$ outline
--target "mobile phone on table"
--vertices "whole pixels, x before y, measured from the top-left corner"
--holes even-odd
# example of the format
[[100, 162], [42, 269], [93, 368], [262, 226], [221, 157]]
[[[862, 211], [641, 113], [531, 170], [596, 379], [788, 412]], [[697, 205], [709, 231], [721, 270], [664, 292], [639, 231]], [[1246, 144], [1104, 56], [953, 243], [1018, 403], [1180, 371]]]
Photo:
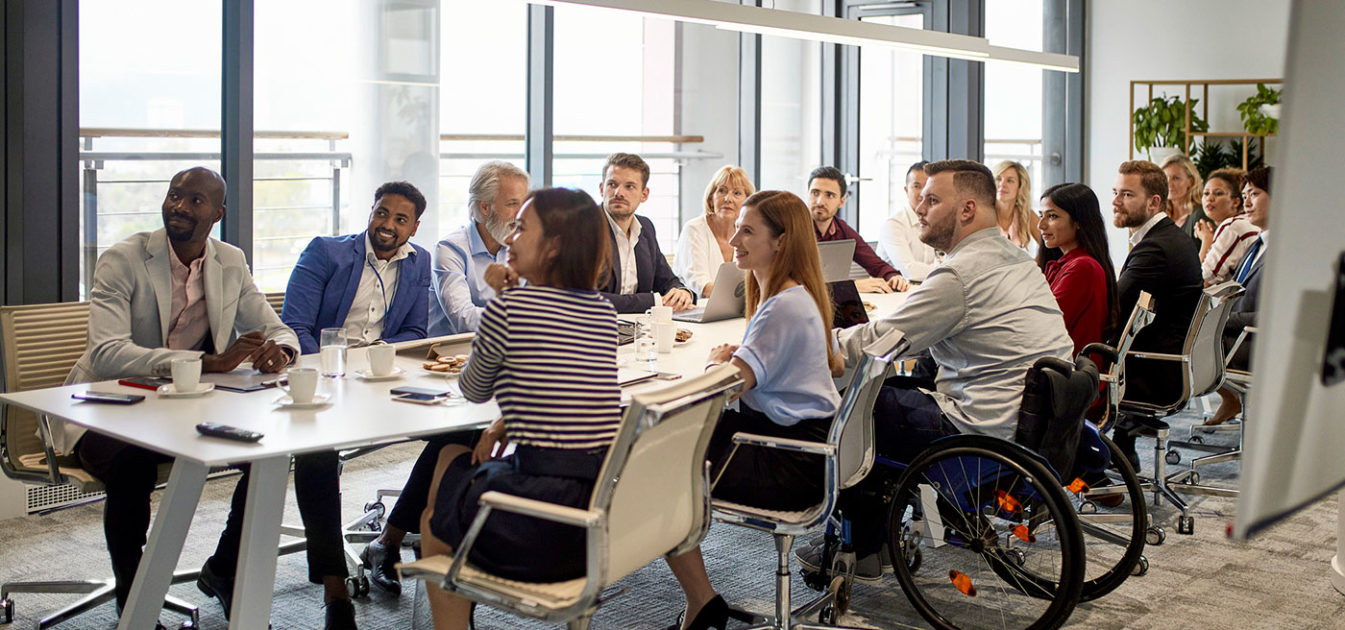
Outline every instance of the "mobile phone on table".
[[101, 392], [91, 390], [81, 393], [75, 393], [71, 395], [73, 399], [97, 403], [117, 404], [126, 405], [138, 403], [144, 400], [145, 396], [137, 394], [130, 394], [110, 392]]
[[197, 433], [207, 436], [242, 442], [258, 442], [264, 435], [262, 433], [219, 423], [204, 422], [196, 425]]
[[404, 393], [393, 396], [392, 400], [417, 404], [432, 405], [438, 404], [446, 398], [442, 395], [436, 395], [421, 393]]
[[451, 395], [451, 390], [443, 388], [433, 388], [406, 386], [399, 386], [388, 391], [393, 397], [408, 394], [426, 395], [434, 397], [445, 397]]

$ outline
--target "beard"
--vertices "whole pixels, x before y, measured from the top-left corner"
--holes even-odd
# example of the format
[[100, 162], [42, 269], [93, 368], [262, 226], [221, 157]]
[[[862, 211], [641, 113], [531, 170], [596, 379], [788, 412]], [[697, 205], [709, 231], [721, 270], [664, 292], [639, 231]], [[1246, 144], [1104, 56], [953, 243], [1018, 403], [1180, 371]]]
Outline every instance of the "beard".
[[925, 244], [939, 251], [946, 252], [950, 249], [956, 226], [956, 215], [950, 212], [946, 219], [928, 224], [926, 229], [919, 234], [919, 240]]
[[1113, 223], [1115, 227], [1122, 228], [1134, 228], [1142, 226], [1149, 219], [1141, 213], [1133, 214], [1123, 208], [1122, 212], [1113, 212]]
[[186, 217], [177, 217], [191, 222], [189, 226], [178, 227], [166, 222], [164, 225], [167, 237], [174, 242], [186, 242], [192, 240], [198, 224], [196, 220]]
[[377, 238], [369, 238], [370, 243], [374, 249], [382, 252], [395, 251], [405, 244], [405, 241], [398, 242], [396, 233], [386, 232], [375, 230], [372, 235], [378, 235], [391, 234], [391, 239], [390, 244], [386, 244], [381, 240]]
[[501, 219], [492, 213], [484, 213], [484, 219], [481, 223], [489, 234], [494, 238], [497, 243], [503, 243], [510, 233], [509, 222]]

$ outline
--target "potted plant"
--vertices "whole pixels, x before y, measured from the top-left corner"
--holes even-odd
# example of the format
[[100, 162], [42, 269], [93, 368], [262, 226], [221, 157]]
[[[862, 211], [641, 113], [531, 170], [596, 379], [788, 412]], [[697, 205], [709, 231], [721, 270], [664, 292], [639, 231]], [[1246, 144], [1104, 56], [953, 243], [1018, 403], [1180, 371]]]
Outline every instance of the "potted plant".
[[[1149, 155], [1152, 160], [1160, 160], [1167, 154], [1178, 152], [1188, 153], [1191, 147], [1191, 140], [1186, 135], [1187, 104], [1179, 97], [1154, 97], [1146, 106], [1135, 111], [1133, 115], [1135, 149]], [[1208, 130], [1208, 124], [1196, 114], [1195, 108], [1199, 99], [1192, 98], [1190, 104], [1190, 129], [1194, 132], [1203, 132]], [[1168, 151], [1150, 151], [1166, 147]]]
[[1267, 87], [1264, 83], [1257, 83], [1257, 92], [1238, 105], [1237, 109], [1247, 132], [1259, 136], [1273, 135], [1277, 133], [1280, 101], [1283, 91]]

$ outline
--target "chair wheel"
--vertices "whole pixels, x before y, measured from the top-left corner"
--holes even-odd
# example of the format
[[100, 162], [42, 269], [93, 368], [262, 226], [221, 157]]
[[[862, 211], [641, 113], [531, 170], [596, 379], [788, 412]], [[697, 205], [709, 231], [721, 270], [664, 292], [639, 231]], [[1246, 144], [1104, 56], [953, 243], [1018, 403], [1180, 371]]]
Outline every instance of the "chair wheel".
[[1194, 532], [1194, 518], [1190, 516], [1183, 516], [1178, 518], [1178, 526], [1177, 530], [1179, 534], [1188, 535], [1192, 535]]
[[1187, 483], [1194, 485], [1198, 485], [1200, 482], [1200, 476], [1198, 472], [1192, 471], [1187, 478]]
[[824, 623], [833, 623], [848, 610], [851, 597], [851, 587], [852, 583], [843, 575], [837, 575], [831, 582], [829, 589], [832, 592], [834, 605], [831, 606], [833, 619], [829, 622]]
[[1174, 465], [1180, 463], [1181, 459], [1181, 454], [1177, 450], [1173, 449], [1169, 449], [1166, 454], [1164, 460], [1165, 458], [1166, 463]]
[[364, 576], [358, 577], [350, 577], [345, 580], [348, 593], [352, 599], [356, 599], [365, 597], [369, 594], [370, 584], [368, 578]]
[[1094, 514], [1098, 512], [1098, 508], [1097, 504], [1090, 500], [1085, 500], [1078, 506], [1078, 512], [1082, 514]]
[[377, 518], [382, 519], [386, 513], [386, 505], [380, 501], [366, 503], [364, 506], [364, 511], [367, 512], [373, 511], [377, 512]]
[[1136, 576], [1142, 576], [1146, 575], [1149, 569], [1149, 562], [1145, 556], [1141, 555], [1138, 561], [1132, 569], [1131, 575]]
[[14, 611], [14, 601], [9, 598], [0, 599], [0, 618], [4, 618], [0, 623], [8, 624], [13, 621]]
[[1147, 544], [1155, 546], [1158, 546], [1163, 544], [1166, 538], [1166, 534], [1163, 528], [1150, 526], [1146, 531], [1145, 538]]
[[825, 625], [834, 625], [837, 620], [837, 616], [833, 606], [831, 605], [825, 605], [820, 609], [818, 617], [819, 623]]
[[1204, 438], [1199, 435], [1192, 435], [1189, 441], [1193, 444], [1204, 444]]

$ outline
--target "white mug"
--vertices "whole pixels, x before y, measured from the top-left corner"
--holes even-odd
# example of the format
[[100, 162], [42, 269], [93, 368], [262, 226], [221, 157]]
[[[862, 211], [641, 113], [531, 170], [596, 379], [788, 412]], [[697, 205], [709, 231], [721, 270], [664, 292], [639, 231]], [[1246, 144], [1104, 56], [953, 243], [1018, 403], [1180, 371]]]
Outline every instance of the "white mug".
[[673, 349], [676, 333], [676, 329], [675, 324], [671, 322], [656, 322], [654, 324], [654, 330], [658, 353], [670, 353]]
[[673, 310], [671, 306], [655, 306], [645, 312], [654, 323], [663, 323], [672, 321]]
[[283, 390], [287, 392], [294, 403], [303, 404], [312, 402], [315, 396], [318, 378], [318, 370], [313, 368], [290, 368], [287, 373], [288, 386], [282, 386]]
[[191, 359], [175, 359], [171, 361], [171, 374], [175, 391], [183, 393], [195, 392], [199, 387], [202, 361], [198, 358]]
[[393, 371], [394, 367], [395, 349], [392, 345], [382, 344], [368, 346], [367, 353], [370, 375], [380, 377], [390, 375]]

